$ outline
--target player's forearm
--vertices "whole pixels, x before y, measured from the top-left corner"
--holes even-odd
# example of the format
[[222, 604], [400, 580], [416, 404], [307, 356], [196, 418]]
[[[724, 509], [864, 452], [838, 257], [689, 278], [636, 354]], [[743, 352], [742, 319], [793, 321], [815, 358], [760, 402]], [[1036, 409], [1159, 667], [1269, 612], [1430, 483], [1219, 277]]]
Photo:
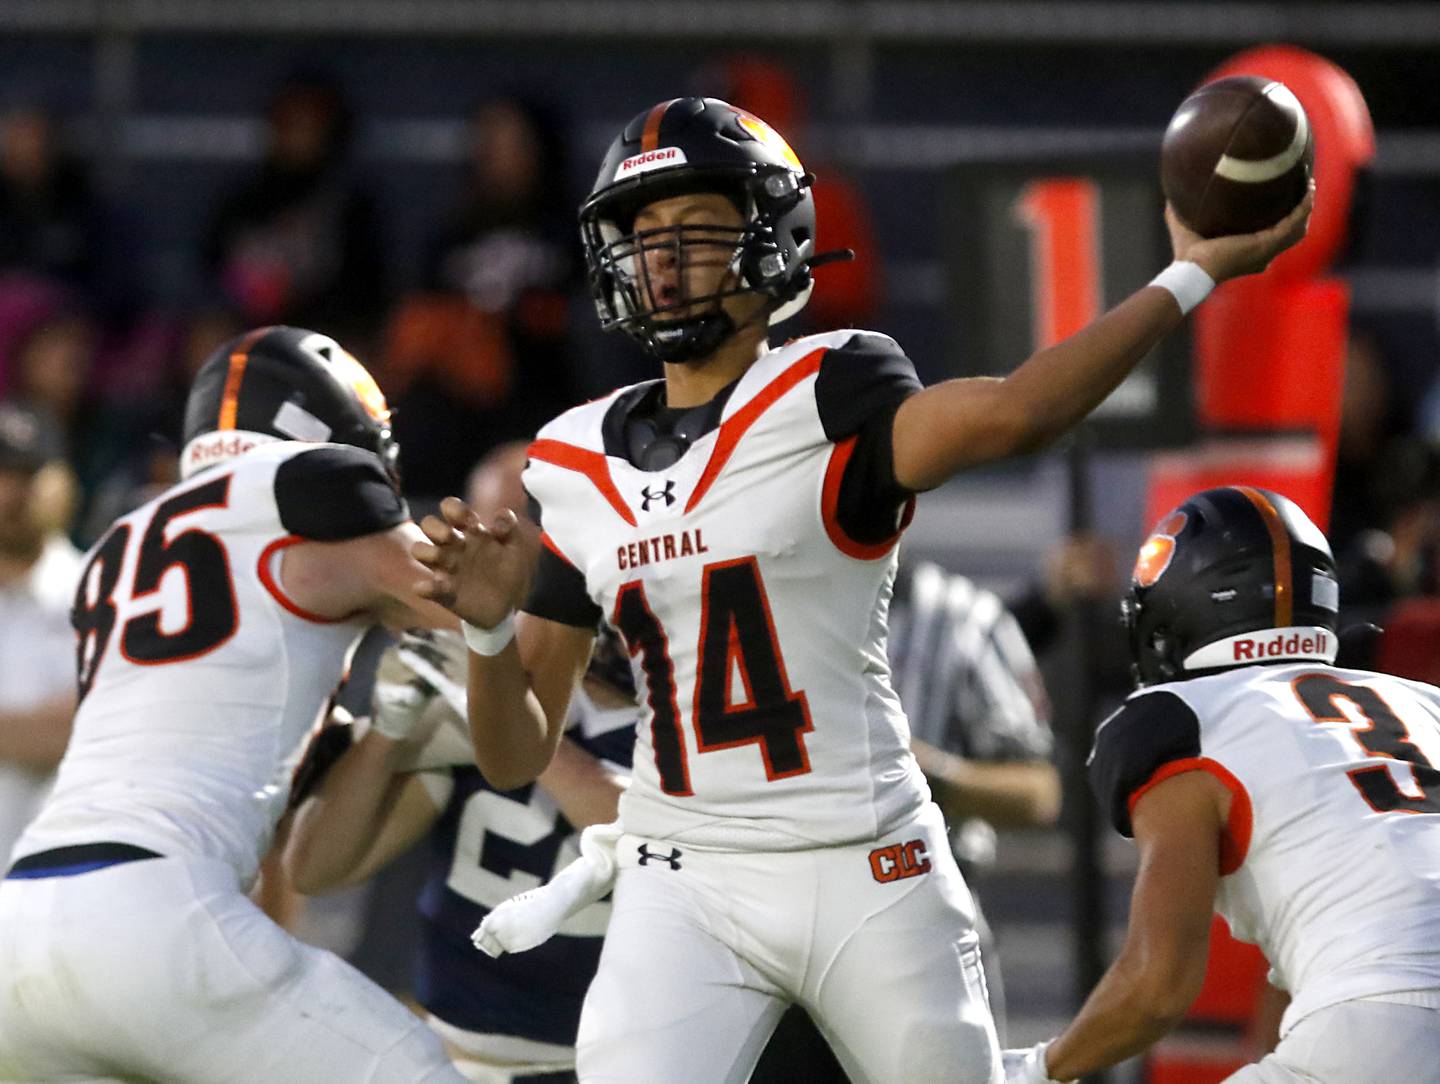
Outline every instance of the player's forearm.
[[516, 641], [512, 641], [501, 653], [485, 657], [471, 651], [467, 700], [468, 716], [477, 765], [488, 783], [499, 791], [511, 790], [535, 781], [551, 761], [563, 727], [561, 722], [548, 719], [522, 663]]
[[296, 813], [283, 859], [286, 875], [297, 890], [308, 895], [336, 888], [350, 881], [363, 863], [389, 816], [405, 777], [394, 775], [402, 745], [372, 730], [343, 754]]
[[1195, 992], [1180, 988], [1186, 984], [1135, 967], [1122, 955], [1101, 980], [1069, 1027], [1051, 1043], [1046, 1053], [1047, 1072], [1052, 1080], [1068, 1082], [1113, 1065], [1143, 1052], [1170, 1031], [1186, 1012]]
[[62, 758], [69, 740], [75, 705], [74, 697], [68, 694], [53, 698], [29, 710], [0, 712], [0, 761], [23, 767], [38, 772], [51, 772]]
[[893, 449], [896, 480], [906, 488], [919, 491], [935, 487], [966, 467], [1040, 449], [1066, 432], [1098, 406], [1165, 335], [1181, 324], [1182, 314], [1172, 294], [1160, 287], [1147, 286], [1068, 339], [1034, 354], [1004, 380], [954, 380], [935, 385], [907, 399], [896, 414]]
[[599, 760], [570, 739], [562, 739], [550, 764], [538, 778], [538, 782], [555, 801], [562, 814], [573, 827], [581, 829], [593, 824], [607, 824], [617, 819], [619, 799], [624, 790], [623, 782]]
[[948, 819], [979, 817], [999, 827], [1032, 827], [1053, 824], [1059, 812], [1061, 795], [1058, 774], [1052, 764], [1042, 761], [1002, 762], [979, 762], [960, 757], [917, 742], [913, 747], [921, 768], [929, 780], [934, 798]]

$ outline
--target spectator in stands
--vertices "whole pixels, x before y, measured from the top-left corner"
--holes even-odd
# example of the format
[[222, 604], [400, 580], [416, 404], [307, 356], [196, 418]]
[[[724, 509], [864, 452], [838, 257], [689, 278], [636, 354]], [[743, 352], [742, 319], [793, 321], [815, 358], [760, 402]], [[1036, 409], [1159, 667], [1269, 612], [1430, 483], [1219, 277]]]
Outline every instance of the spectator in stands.
[[530, 437], [542, 422], [579, 399], [572, 373], [571, 300], [579, 279], [573, 205], [566, 192], [563, 135], [559, 124], [544, 108], [516, 97], [485, 100], [472, 116], [470, 152], [456, 205], [433, 239], [426, 257], [422, 292], [402, 304], [391, 325], [387, 350], [387, 385], [396, 408], [396, 432], [406, 455], [406, 478], [430, 495], [459, 492], [469, 464], [496, 442]]
[[1420, 438], [1392, 441], [1376, 465], [1370, 498], [1378, 510], [1374, 525], [1355, 534], [1349, 546], [1340, 555], [1342, 627], [1353, 620], [1373, 620], [1384, 626], [1386, 611], [1396, 602], [1415, 597], [1440, 595], [1440, 448]]
[[57, 433], [62, 454], [74, 472], [81, 487], [81, 503], [125, 454], [116, 415], [103, 409], [90, 380], [94, 366], [98, 329], [88, 315], [75, 311], [61, 312], [32, 326], [15, 347], [11, 360], [10, 398], [41, 418], [44, 424]]
[[817, 155], [808, 138], [805, 96], [796, 78], [779, 63], [753, 55], [735, 55], [700, 69], [694, 80], [697, 93], [722, 99], [762, 117], [789, 142], [815, 175], [813, 190], [817, 221], [823, 224], [816, 240], [816, 252], [848, 248], [856, 254], [853, 261], [828, 264], [816, 273], [816, 289], [792, 333], [872, 325], [883, 300], [881, 259], [868, 206], [860, 188], [839, 166]]
[[15, 840], [38, 808], [49, 777], [65, 750], [75, 703], [74, 639], [68, 622], [80, 567], [80, 555], [62, 534], [74, 488], [61, 458], [58, 438], [39, 415], [10, 403], [0, 403], [0, 865], [6, 865]]
[[261, 167], [222, 204], [209, 227], [205, 256], [220, 288], [248, 325], [282, 323], [321, 328], [363, 351], [387, 296], [380, 220], [371, 195], [352, 176], [347, 163], [351, 126], [349, 109], [336, 82], [326, 75], [308, 72], [292, 76], [281, 87], [268, 108], [268, 144]]
[[55, 119], [44, 109], [27, 105], [9, 110], [0, 120], [0, 276], [30, 276], [51, 280], [86, 295], [100, 291], [106, 250], [103, 214], [82, 164], [61, 153]]

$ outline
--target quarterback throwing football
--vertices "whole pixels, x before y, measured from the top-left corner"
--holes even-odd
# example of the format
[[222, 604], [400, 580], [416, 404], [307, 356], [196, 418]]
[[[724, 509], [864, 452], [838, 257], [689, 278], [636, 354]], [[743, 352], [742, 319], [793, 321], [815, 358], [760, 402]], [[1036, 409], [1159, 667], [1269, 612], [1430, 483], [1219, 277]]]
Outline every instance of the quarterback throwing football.
[[484, 523], [457, 499], [422, 525], [430, 540], [414, 551], [434, 571], [426, 591], [468, 622], [471, 726], [481, 770], [502, 789], [532, 781], [550, 759], [601, 619], [621, 632], [633, 661], [643, 706], [632, 785], [621, 801], [614, 910], [597, 976], [588, 993], [578, 1037], [578, 1072], [585, 1082], [742, 1082], [786, 1003], [806, 1007], [855, 1081], [995, 1080], [1001, 1067], [983, 986], [970, 899], [909, 746], [906, 722], [891, 684], [883, 637], [899, 538], [915, 496], [965, 468], [1043, 446], [1084, 417], [1215, 282], [1260, 269], [1304, 233], [1311, 200], [1271, 231], [1205, 242], [1171, 221], [1177, 265], [1073, 338], [1037, 354], [1005, 379], [956, 380], [923, 389], [902, 350], [887, 336], [846, 329], [769, 348], [768, 329], [806, 304], [819, 254], [810, 179], [786, 142], [759, 118], [716, 99], [677, 98], [640, 113], [612, 144], [580, 217], [591, 288], [603, 325], [626, 331], [663, 365], [664, 378], [621, 389], [554, 419], [532, 444], [525, 483], [540, 510], [544, 546], [533, 587], [524, 598], [525, 545], [508, 514]]

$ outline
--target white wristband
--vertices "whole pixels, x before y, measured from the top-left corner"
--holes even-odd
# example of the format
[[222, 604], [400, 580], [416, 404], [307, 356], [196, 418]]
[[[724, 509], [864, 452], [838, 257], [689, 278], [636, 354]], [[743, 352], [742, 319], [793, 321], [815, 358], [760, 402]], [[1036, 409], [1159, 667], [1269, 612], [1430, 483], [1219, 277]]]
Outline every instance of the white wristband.
[[1211, 293], [1217, 283], [1198, 265], [1187, 261], [1174, 261], [1148, 284], [1169, 290], [1177, 302], [1183, 315], [1191, 311]]
[[515, 630], [513, 613], [509, 613], [493, 628], [483, 628], [462, 620], [461, 627], [464, 638], [470, 650], [477, 654], [489, 657], [499, 655], [514, 638]]

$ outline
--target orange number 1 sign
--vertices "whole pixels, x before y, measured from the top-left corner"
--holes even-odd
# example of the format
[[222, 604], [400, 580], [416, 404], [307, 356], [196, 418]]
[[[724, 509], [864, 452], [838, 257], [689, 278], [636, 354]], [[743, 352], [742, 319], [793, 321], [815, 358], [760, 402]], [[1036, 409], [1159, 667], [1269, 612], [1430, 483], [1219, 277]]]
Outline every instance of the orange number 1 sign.
[[1015, 214], [1030, 236], [1030, 271], [1035, 349], [1044, 349], [1080, 330], [1098, 316], [1101, 310], [1100, 249], [1100, 196], [1097, 184], [1088, 178], [1044, 178], [1024, 185], [1015, 203]]

